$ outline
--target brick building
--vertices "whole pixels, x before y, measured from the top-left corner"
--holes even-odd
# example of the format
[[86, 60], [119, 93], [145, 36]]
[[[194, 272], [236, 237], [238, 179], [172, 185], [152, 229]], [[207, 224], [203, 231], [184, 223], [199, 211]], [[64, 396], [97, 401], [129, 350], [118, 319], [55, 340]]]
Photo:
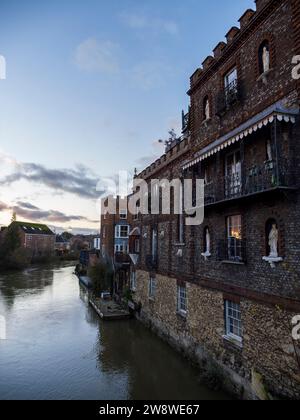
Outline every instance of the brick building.
[[100, 238], [101, 246], [101, 251], [102, 257], [106, 260], [113, 266], [116, 273], [115, 280], [115, 290], [116, 294], [121, 293], [124, 287], [128, 282], [130, 263], [131, 261], [129, 255], [129, 235], [131, 227], [131, 216], [128, 210], [128, 199], [123, 199], [119, 196], [115, 198], [111, 197], [104, 200], [104, 204], [107, 208], [108, 201], [109, 199], [114, 202], [116, 212], [104, 212], [101, 215], [101, 234]]
[[55, 248], [56, 236], [46, 225], [33, 223], [21, 222], [13, 222], [9, 227], [17, 226], [19, 233], [21, 241], [20, 246], [30, 252], [32, 259], [45, 256], [50, 256], [54, 255]]
[[256, 10], [247, 10], [240, 20], [240, 27], [232, 27], [226, 35], [226, 42], [220, 42], [203, 64], [191, 77], [189, 113], [183, 117], [183, 136], [166, 149], [167, 153], [137, 176], [149, 182], [153, 179], [200, 178], [205, 179], [205, 220], [201, 226], [186, 226], [181, 215], [141, 215], [134, 219], [129, 251], [134, 257], [131, 272], [131, 282], [136, 302], [141, 308], [140, 317], [173, 344], [214, 374], [218, 373], [223, 384], [237, 395], [246, 398], [265, 398], [265, 390], [271, 394], [291, 398], [300, 398], [300, 369], [296, 346], [292, 339], [292, 318], [300, 312], [300, 276], [299, 181], [300, 177], [299, 106], [300, 83], [292, 78], [292, 58], [300, 53], [300, 2], [296, 0], [256, 0]]

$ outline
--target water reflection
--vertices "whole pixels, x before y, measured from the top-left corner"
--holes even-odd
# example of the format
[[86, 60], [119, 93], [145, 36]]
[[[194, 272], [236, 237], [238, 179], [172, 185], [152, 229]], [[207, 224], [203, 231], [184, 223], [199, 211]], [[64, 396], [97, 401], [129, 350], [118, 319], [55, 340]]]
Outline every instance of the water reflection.
[[0, 399], [88, 399], [92, 400], [123, 399], [223, 399], [224, 395], [209, 391], [199, 383], [197, 372], [167, 345], [137, 322], [133, 321], [103, 323], [88, 304], [87, 297], [84, 291], [80, 289], [76, 277], [72, 275], [73, 267], [47, 268], [19, 273], [11, 273], [0, 277], [0, 311], [7, 319], [7, 341], [0, 341]]

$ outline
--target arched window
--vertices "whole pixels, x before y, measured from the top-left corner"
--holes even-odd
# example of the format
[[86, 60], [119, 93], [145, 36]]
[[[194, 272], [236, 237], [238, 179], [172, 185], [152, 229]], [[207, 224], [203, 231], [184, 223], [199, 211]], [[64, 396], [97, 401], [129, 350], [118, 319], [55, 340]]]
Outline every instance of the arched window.
[[210, 97], [206, 96], [203, 101], [203, 120], [205, 121], [211, 118], [211, 111], [210, 107], [211, 107], [209, 98]]
[[270, 46], [269, 41], [266, 40], [260, 45], [259, 50], [259, 70], [260, 74], [263, 74], [267, 72], [271, 69], [271, 63], [270, 50]]
[[279, 240], [278, 224], [276, 220], [274, 218], [270, 218], [266, 223], [265, 231], [266, 245], [266, 255], [275, 257], [278, 256], [279, 252], [278, 244]]

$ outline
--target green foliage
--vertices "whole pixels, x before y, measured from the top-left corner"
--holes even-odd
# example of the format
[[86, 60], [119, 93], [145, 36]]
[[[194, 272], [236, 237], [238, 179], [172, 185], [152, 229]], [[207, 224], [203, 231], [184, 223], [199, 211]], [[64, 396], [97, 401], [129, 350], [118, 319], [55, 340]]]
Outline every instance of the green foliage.
[[20, 270], [18, 269], [23, 269], [29, 266], [31, 261], [31, 254], [29, 250], [26, 250], [22, 248], [18, 248], [13, 251], [13, 252], [7, 259], [6, 264], [6, 268]]
[[73, 237], [74, 235], [69, 232], [65, 231], [67, 232], [64, 232], [61, 234], [62, 238], [66, 241], [70, 241]]
[[29, 265], [30, 261], [30, 257], [29, 253], [20, 248], [21, 244], [21, 240], [19, 232], [19, 228], [17, 224], [11, 224], [4, 233], [1, 241], [0, 252], [0, 266], [7, 268], [17, 268], [15, 269], [23, 268]]
[[92, 281], [93, 285], [93, 288], [94, 292], [98, 294], [106, 291], [110, 291], [112, 290], [113, 280], [113, 272], [110, 267], [106, 264], [102, 262], [99, 263], [93, 266], [89, 267], [88, 271], [88, 275]]
[[126, 301], [128, 302], [133, 301], [133, 298], [132, 293], [130, 289], [131, 288], [127, 288], [124, 292], [123, 296]]

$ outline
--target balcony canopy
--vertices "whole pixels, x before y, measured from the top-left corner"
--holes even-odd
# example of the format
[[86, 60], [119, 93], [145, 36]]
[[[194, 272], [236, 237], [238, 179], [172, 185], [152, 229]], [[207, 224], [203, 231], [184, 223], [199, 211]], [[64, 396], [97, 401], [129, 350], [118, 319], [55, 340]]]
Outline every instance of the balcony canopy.
[[132, 236], [141, 236], [141, 232], [139, 227], [137, 227], [133, 229], [129, 234], [130, 238]]
[[194, 159], [188, 162], [183, 165], [183, 170], [186, 170], [194, 166], [200, 162], [236, 143], [255, 132], [272, 123], [276, 120], [294, 123], [296, 122], [296, 116], [299, 115], [299, 110], [286, 109], [282, 105], [281, 101], [274, 104], [249, 120], [229, 133], [223, 136], [199, 151], [194, 158]]

